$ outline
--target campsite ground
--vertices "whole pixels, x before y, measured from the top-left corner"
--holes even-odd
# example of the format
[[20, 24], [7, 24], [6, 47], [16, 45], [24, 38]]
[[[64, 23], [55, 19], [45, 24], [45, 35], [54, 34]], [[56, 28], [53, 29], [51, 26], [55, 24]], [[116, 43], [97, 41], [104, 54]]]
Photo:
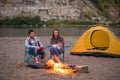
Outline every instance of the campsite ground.
[[[83, 56], [74, 56], [69, 54], [71, 50], [72, 47], [76, 41], [78, 37], [72, 36], [64, 36], [65, 42], [65, 44], [71, 46], [71, 47], [66, 50], [65, 57], [65, 63], [69, 64], [82, 65], [88, 65], [89, 69], [89, 73], [85, 73], [77, 74], [79, 73], [74, 74], [64, 75], [65, 76], [61, 75], [52, 73], [45, 72], [47, 71], [44, 69], [34, 69], [27, 67], [24, 65], [21, 66], [17, 63], [23, 62], [24, 54], [23, 55], [24, 49], [24, 43], [25, 37], [0, 37], [0, 80], [120, 80], [120, 58], [109, 58], [99, 57], [95, 57], [89, 56], [91, 57]], [[50, 37], [40, 37], [41, 42], [45, 45], [49, 44]], [[46, 49], [47, 53], [46, 60], [50, 59], [49, 58], [49, 49]]]

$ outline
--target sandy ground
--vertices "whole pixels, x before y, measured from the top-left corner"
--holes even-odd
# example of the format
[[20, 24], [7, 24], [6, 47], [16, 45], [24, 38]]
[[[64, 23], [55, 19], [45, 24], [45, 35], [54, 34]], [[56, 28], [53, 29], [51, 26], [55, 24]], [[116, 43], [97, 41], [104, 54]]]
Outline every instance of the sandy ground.
[[[73, 45], [76, 41], [78, 37], [73, 36], [75, 37], [64, 36], [65, 42], [65, 44], [71, 46], [71, 47], [66, 50], [65, 55], [65, 63], [79, 65], [88, 65], [89, 69], [89, 73], [83, 73], [77, 74], [79, 73], [74, 74], [64, 75], [65, 76], [61, 75], [52, 73], [45, 72], [47, 71], [44, 69], [35, 69], [28, 67], [27, 68], [24, 64], [22, 67], [18, 66], [19, 61], [20, 62], [23, 62], [24, 54], [24, 43], [25, 37], [0, 37], [0, 80], [120, 80], [120, 58], [112, 58], [96, 57], [88, 56], [90, 57], [84, 56], [74, 56], [69, 54]], [[41, 42], [45, 45], [49, 44], [50, 37], [40, 37]], [[47, 53], [46, 60], [50, 59], [49, 58], [49, 49], [46, 49]]]

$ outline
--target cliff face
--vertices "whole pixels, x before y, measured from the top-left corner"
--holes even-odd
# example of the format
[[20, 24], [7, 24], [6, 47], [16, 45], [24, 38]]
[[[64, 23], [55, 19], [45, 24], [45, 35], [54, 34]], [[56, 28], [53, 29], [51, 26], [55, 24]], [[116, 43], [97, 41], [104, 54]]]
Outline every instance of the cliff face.
[[[100, 16], [101, 18], [101, 15], [97, 13], [100, 11], [90, 2], [92, 1], [86, 0], [0, 0], [0, 18], [6, 17], [6, 16], [10, 17], [22, 15], [24, 16], [37, 15], [41, 16], [42, 18], [49, 19], [68, 19], [68, 18], [72, 19], [76, 19], [91, 18], [94, 16]], [[115, 12], [111, 13], [114, 14], [114, 13]]]

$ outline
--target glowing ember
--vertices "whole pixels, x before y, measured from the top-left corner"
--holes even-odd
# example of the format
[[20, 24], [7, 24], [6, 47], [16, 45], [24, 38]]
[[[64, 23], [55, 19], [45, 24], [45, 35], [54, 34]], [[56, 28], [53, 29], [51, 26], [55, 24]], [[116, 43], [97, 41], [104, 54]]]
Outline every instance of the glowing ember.
[[52, 59], [50, 59], [46, 64], [51, 67], [50, 70], [50, 72], [61, 74], [70, 74], [74, 73], [74, 70], [69, 67], [61, 62], [59, 63], [56, 62]]

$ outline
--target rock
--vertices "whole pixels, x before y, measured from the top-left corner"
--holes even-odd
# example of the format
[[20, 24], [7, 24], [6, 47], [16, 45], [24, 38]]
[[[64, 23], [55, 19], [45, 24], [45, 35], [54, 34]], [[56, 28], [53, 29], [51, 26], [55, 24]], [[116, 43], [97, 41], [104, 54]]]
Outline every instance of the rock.
[[21, 68], [26, 65], [25, 64], [24, 62], [17, 62], [17, 66], [20, 68]]
[[25, 75], [25, 76], [24, 80], [34, 80], [35, 78], [36, 77], [32, 74], [29, 74]]
[[[39, 15], [43, 17], [44, 18], [50, 19], [48, 18], [55, 19], [68, 19], [66, 18], [76, 19], [80, 18], [82, 16], [87, 15], [87, 13], [92, 14], [96, 12], [94, 7], [92, 6], [90, 1], [73, 0], [72, 1], [70, 0], [56, 0], [58, 1], [54, 0], [23, 0], [25, 1], [19, 0], [7, 0], [5, 3], [4, 0], [2, 0], [2, 4], [0, 4], [2, 6], [3, 4], [3, 7], [1, 7], [2, 9], [0, 11], [0, 16], [3, 17], [10, 16], [8, 17], [19, 15], [29, 16], [30, 15]], [[89, 5], [92, 7], [87, 6]], [[85, 4], [88, 3], [88, 5]], [[84, 10], [81, 9], [85, 8], [84, 9]], [[83, 7], [86, 6], [88, 7]], [[97, 16], [97, 13], [96, 14]]]
[[0, 53], [3, 53], [3, 51], [0, 51]]

